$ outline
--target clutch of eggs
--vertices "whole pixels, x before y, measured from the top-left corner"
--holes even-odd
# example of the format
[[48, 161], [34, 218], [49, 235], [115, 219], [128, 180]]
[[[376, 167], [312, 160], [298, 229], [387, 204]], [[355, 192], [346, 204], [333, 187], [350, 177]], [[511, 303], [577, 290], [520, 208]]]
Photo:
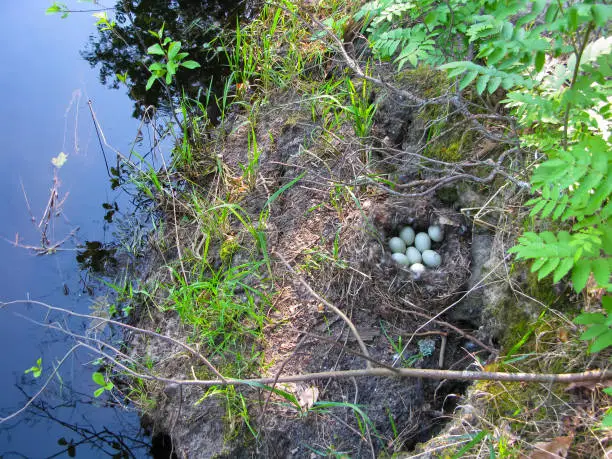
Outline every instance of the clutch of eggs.
[[392, 253], [392, 258], [399, 264], [403, 266], [409, 266], [412, 272], [419, 273], [424, 271], [425, 267], [434, 268], [438, 267], [442, 264], [442, 259], [439, 253], [431, 249], [432, 242], [441, 242], [444, 238], [444, 230], [438, 225], [431, 225], [426, 232], [415, 233], [414, 229], [409, 226], [402, 228], [398, 237], [392, 237], [389, 241], [389, 247]]

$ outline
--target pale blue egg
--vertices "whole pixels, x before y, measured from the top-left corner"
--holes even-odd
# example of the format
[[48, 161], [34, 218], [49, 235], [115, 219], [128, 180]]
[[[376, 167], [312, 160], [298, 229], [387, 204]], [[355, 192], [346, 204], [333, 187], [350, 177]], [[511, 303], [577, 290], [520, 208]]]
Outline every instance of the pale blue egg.
[[440, 266], [442, 262], [441, 257], [438, 253], [432, 250], [425, 250], [422, 254], [422, 259], [424, 264], [428, 267], [434, 268]]
[[432, 241], [437, 242], [441, 242], [444, 238], [444, 232], [440, 226], [436, 225], [433, 225], [428, 228], [428, 234]]
[[401, 265], [408, 266], [409, 264], [408, 258], [405, 254], [401, 253], [394, 253], [393, 252], [392, 257], [397, 263]]
[[417, 248], [413, 247], [408, 247], [406, 253], [406, 255], [411, 265], [415, 263], [420, 263], [422, 262], [422, 258], [421, 254]]
[[407, 227], [403, 228], [400, 233], [400, 238], [404, 240], [407, 246], [408, 246], [412, 245], [415, 239], [415, 232], [411, 227], [407, 226]]
[[389, 247], [393, 253], [399, 253], [404, 254], [406, 250], [406, 244], [403, 239], [402, 239], [398, 237], [394, 237], [390, 239], [389, 243]]
[[431, 248], [431, 240], [427, 233], [421, 232], [416, 235], [414, 244], [415, 246], [421, 253]]

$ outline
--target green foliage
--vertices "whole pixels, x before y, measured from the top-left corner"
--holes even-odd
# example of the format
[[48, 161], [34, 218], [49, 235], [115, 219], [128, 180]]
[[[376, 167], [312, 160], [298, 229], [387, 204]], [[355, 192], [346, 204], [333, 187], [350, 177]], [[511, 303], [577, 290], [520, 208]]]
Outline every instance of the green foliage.
[[192, 326], [195, 339], [208, 345], [215, 353], [236, 352], [247, 339], [256, 340], [261, 338], [263, 327], [266, 321], [264, 306], [267, 302], [265, 294], [246, 283], [250, 279], [256, 279], [263, 262], [247, 263], [226, 269], [223, 267], [215, 271], [202, 271], [197, 278], [187, 282], [179, 272], [174, 272], [177, 286], [169, 286], [170, 307], [177, 311], [183, 322]]
[[107, 381], [105, 377], [102, 373], [98, 372], [94, 372], [92, 375], [92, 379], [95, 383], [99, 385], [100, 387], [94, 391], [94, 396], [97, 397], [101, 396], [105, 391], [112, 391], [114, 385], [111, 381]]
[[346, 83], [348, 88], [351, 104], [344, 107], [344, 111], [348, 113], [353, 122], [355, 134], [360, 137], [368, 137], [373, 124], [375, 114], [377, 109], [377, 105], [369, 101], [368, 87], [366, 79], [363, 81], [360, 90], [357, 90], [350, 78], [346, 78]]
[[40, 377], [42, 373], [42, 358], [38, 358], [35, 365], [26, 370], [25, 370], [24, 374], [32, 373], [32, 375], [36, 378]]
[[[607, 429], [612, 428], [612, 408], [611, 408], [609, 409], [608, 409], [602, 420], [602, 427]], [[612, 396], [612, 387], [604, 388], [604, 392], [608, 395]]]
[[609, 174], [612, 160], [609, 123], [611, 108], [609, 97], [612, 78], [612, 37], [605, 36], [605, 27], [612, 16], [612, 6], [597, 2], [578, 2], [568, 5], [540, 0], [521, 0], [435, 1], [375, 0], [364, 5], [356, 17], [365, 19], [374, 51], [382, 58], [393, 58], [400, 69], [408, 62], [414, 66], [424, 62], [448, 71], [448, 78], [456, 78], [459, 92], [473, 84], [477, 93], [492, 93], [501, 88], [508, 92], [504, 102], [524, 130], [520, 139], [524, 148], [536, 152], [538, 162], [531, 178], [532, 191], [536, 196], [525, 204], [532, 207], [531, 216], [556, 222], [550, 231], [525, 233], [511, 250], [518, 258], [535, 260], [532, 269], [540, 279], [552, 273], [556, 282], [571, 271], [575, 291], [582, 291], [592, 272], [598, 285], [610, 291], [612, 267], [612, 224], [608, 222], [612, 209], [612, 179]]
[[587, 330], [581, 335], [580, 339], [592, 342], [589, 347], [589, 351], [592, 353], [598, 352], [612, 345], [612, 296], [605, 296], [602, 300], [602, 304], [605, 312], [587, 313], [583, 313], [576, 317], [574, 322], [578, 324], [587, 326]]
[[69, 14], [69, 10], [67, 6], [67, 5], [58, 2], [54, 2], [51, 6], [46, 9], [45, 14], [49, 15], [56, 14], [61, 14], [61, 18], [63, 19], [67, 18]]
[[147, 50], [147, 54], [154, 56], [161, 56], [165, 60], [152, 63], [148, 68], [151, 73], [146, 85], [146, 90], [150, 89], [156, 80], [161, 79], [165, 79], [166, 85], [170, 85], [179, 67], [190, 69], [200, 68], [200, 64], [192, 60], [185, 60], [190, 53], [180, 52], [181, 46], [181, 41], [174, 41], [168, 37], [163, 38], [164, 28], [164, 24], [158, 31], [148, 31], [152, 36], [158, 39], [158, 43], [150, 46]]

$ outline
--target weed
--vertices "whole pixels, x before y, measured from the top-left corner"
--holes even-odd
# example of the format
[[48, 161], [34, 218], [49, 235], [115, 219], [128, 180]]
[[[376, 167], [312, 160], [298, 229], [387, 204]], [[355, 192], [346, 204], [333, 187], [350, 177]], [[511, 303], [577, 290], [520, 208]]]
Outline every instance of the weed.
[[227, 350], [238, 347], [240, 342], [248, 338], [262, 339], [262, 328], [266, 320], [262, 305], [268, 302], [266, 295], [256, 290], [245, 282], [251, 279], [257, 279], [259, 270], [263, 263], [249, 263], [225, 269], [201, 271], [195, 280], [188, 282], [178, 272], [174, 271], [174, 276], [177, 286], [169, 287], [170, 299], [170, 307], [176, 311], [184, 322], [193, 328], [193, 338], [208, 345], [216, 353], [222, 354]]
[[229, 441], [236, 438], [240, 434], [242, 425], [247, 427], [254, 439], [258, 438], [258, 433], [253, 426], [250, 417], [245, 397], [240, 393], [236, 391], [235, 386], [230, 385], [228, 386], [214, 386], [209, 388], [202, 398], [196, 402], [196, 406], [200, 404], [205, 400], [211, 397], [221, 397], [224, 401], [226, 414], [224, 418], [226, 426], [225, 441]]
[[[347, 77], [346, 82], [350, 98], [351, 104], [343, 108], [350, 116], [352, 120], [355, 133], [358, 137], [367, 137], [370, 133], [377, 108], [376, 103], [370, 103], [369, 98], [367, 80], [362, 81], [360, 92], [356, 89], [351, 79]], [[366, 74], [369, 72], [366, 67]]]

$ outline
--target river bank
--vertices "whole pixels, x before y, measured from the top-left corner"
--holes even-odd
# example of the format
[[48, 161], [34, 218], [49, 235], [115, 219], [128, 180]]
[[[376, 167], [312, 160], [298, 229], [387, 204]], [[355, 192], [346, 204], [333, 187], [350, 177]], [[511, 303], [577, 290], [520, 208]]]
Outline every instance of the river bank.
[[[508, 254], [527, 219], [529, 190], [524, 173], [531, 156], [503, 139], [508, 116], [500, 106], [504, 90], [484, 98], [468, 88], [458, 100], [455, 83], [440, 71], [424, 66], [401, 71], [374, 58], [349, 5], [264, 5], [257, 16], [220, 41], [230, 69], [223, 91], [208, 98], [215, 110], [192, 104], [173, 154], [173, 164], [151, 176], [148, 190], [165, 222], [149, 240], [150, 271], [131, 300], [135, 326], [155, 333], [131, 333], [126, 345], [135, 364], [121, 380], [123, 394], [139, 405], [152, 428], [169, 436], [178, 457], [390, 457], [460, 457], [483, 448], [511, 458], [559, 446], [586, 458], [600, 450], [608, 437], [592, 430], [608, 404], [598, 385], [574, 386], [521, 382], [481, 381], [471, 386], [437, 370], [513, 373], [571, 373], [606, 367], [606, 356], [585, 355], [578, 327], [570, 321], [585, 301], [571, 292], [569, 282], [539, 282], [526, 264], [513, 261]], [[397, 264], [387, 244], [406, 226], [425, 233], [432, 224], [444, 229], [444, 239], [433, 243], [443, 262], [420, 273]], [[414, 377], [367, 375], [371, 367], [431, 370]], [[592, 417], [582, 415], [596, 398]], [[461, 109], [476, 106], [475, 114]]]

